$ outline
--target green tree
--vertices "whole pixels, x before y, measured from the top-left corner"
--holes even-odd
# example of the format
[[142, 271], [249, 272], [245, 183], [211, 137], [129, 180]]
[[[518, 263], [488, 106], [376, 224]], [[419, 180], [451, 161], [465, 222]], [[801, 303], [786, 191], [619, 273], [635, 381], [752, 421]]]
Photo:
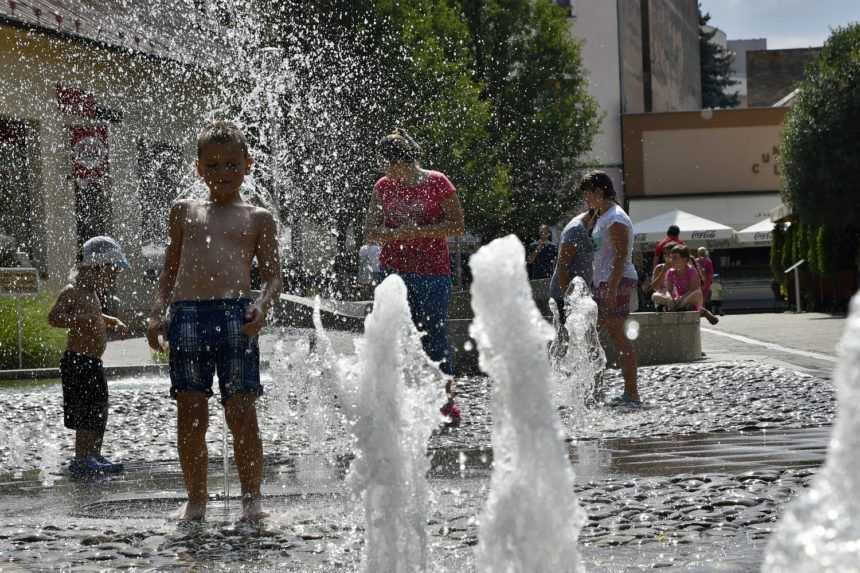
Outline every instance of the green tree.
[[831, 273], [834, 267], [833, 263], [832, 242], [831, 232], [826, 225], [822, 225], [818, 230], [816, 241], [818, 270], [819, 274], [824, 275]]
[[338, 239], [344, 241], [346, 228], [359, 228], [373, 182], [378, 175], [375, 142], [398, 125], [407, 129], [424, 147], [423, 165], [446, 172], [461, 192], [468, 230], [487, 240], [509, 232], [528, 234], [540, 223], [558, 220], [576, 180], [577, 159], [588, 150], [598, 125], [596, 105], [587, 93], [577, 43], [571, 38], [565, 12], [549, 0], [321, 0], [315, 3], [298, 0], [256, 0], [268, 43], [295, 56], [293, 90], [281, 101], [285, 117], [295, 116], [296, 102], [321, 83], [338, 92], [319, 95], [330, 103], [324, 110], [337, 130], [323, 122], [297, 123], [291, 129], [308, 132], [296, 140], [294, 155], [303, 157], [289, 167], [297, 203], [288, 209], [324, 224], [333, 221]]
[[795, 263], [794, 245], [795, 247], [795, 236], [797, 232], [797, 225], [793, 223], [786, 231], [784, 237], [784, 245], [782, 251], [782, 260], [781, 260], [783, 271]]
[[772, 233], [772, 240], [770, 254], [770, 266], [774, 279], [781, 284], [785, 281], [783, 272], [785, 268], [783, 264], [783, 252], [785, 248], [786, 238], [785, 227], [781, 224], [776, 224]]
[[483, 87], [482, 96], [491, 106], [490, 134], [493, 146], [492, 151], [506, 168], [510, 178], [512, 211], [505, 230], [525, 237], [535, 233], [539, 224], [556, 221], [569, 204], [570, 194], [575, 188], [580, 158], [590, 149], [592, 140], [599, 126], [599, 118], [595, 101], [587, 94], [587, 82], [582, 69], [579, 44], [571, 37], [566, 11], [549, 0], [452, 0], [464, 17], [469, 33], [474, 81]]
[[731, 77], [731, 67], [734, 60], [734, 53], [713, 42], [716, 30], [708, 26], [711, 17], [709, 13], [703, 13], [700, 3], [699, 8], [699, 34], [701, 74], [702, 108], [730, 108], [738, 106], [740, 102], [738, 91], [728, 92], [728, 90], [739, 83]]
[[350, 228], [359, 236], [373, 183], [380, 175], [375, 143], [395, 127], [405, 127], [426, 148], [422, 164], [446, 172], [461, 192], [469, 230], [488, 236], [500, 232], [510, 211], [510, 196], [506, 166], [495, 160], [489, 140], [490, 107], [480, 96], [480, 87], [472, 79], [467, 29], [456, 11], [443, 0], [417, 0], [409, 3], [384, 0], [322, 0], [318, 2], [257, 0], [258, 13], [263, 16], [266, 44], [280, 47], [289, 59], [290, 88], [280, 102], [285, 119], [284, 131], [290, 142], [290, 165], [283, 166], [293, 186], [284, 211], [293, 216], [332, 228], [339, 243], [337, 266], [344, 266], [355, 256], [345, 248]]
[[806, 252], [804, 256], [807, 261], [807, 267], [811, 272], [820, 274], [820, 266], [818, 244], [818, 239], [820, 227], [812, 226], [808, 226], [806, 234]]
[[808, 67], [805, 80], [799, 84], [799, 94], [787, 118], [783, 133], [781, 155], [785, 200], [801, 220], [811, 223], [828, 225], [834, 233], [847, 232], [856, 238], [860, 216], [860, 202], [857, 198], [857, 167], [860, 163], [860, 23], [836, 29], [827, 41], [818, 59]]

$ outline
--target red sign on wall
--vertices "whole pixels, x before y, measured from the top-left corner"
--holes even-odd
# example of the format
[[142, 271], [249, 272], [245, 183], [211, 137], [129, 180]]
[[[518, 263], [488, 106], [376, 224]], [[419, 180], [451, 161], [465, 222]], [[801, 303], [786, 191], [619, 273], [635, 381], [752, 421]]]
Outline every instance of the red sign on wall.
[[57, 82], [56, 89], [56, 99], [58, 108], [62, 113], [72, 115], [93, 119], [104, 120], [111, 122], [121, 122], [123, 118], [123, 113], [119, 110], [109, 108], [103, 105], [99, 105], [94, 95], [77, 88], [69, 87]]
[[67, 87], [58, 83], [56, 87], [56, 97], [59, 110], [64, 113], [91, 118], [96, 116], [96, 103], [95, 96], [76, 88]]
[[104, 175], [109, 171], [108, 135], [107, 126], [72, 126], [71, 131], [71, 145], [74, 177], [78, 179], [94, 179]]

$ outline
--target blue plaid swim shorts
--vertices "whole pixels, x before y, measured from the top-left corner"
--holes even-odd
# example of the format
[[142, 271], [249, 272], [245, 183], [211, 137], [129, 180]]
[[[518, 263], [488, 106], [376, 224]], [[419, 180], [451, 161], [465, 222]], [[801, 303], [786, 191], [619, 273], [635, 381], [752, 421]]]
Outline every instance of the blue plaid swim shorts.
[[222, 404], [237, 393], [251, 393], [259, 397], [263, 392], [260, 378], [258, 338], [245, 335], [241, 329], [245, 322], [245, 312], [252, 302], [247, 299], [222, 299], [205, 301], [181, 301], [173, 303], [170, 308], [170, 321], [168, 330], [169, 354], [169, 369], [171, 381], [170, 395], [175, 398], [178, 392], [192, 391], [203, 392], [208, 397], [213, 395], [212, 387], [214, 376], [217, 372]]

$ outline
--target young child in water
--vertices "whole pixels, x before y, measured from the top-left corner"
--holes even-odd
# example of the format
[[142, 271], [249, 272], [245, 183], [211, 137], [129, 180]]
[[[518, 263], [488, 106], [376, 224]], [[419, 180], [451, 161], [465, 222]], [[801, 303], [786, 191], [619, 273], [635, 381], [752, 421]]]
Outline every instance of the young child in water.
[[72, 282], [62, 289], [48, 316], [50, 326], [68, 329], [67, 347], [61, 361], [61, 371], [65, 427], [75, 430], [75, 457], [68, 466], [73, 476], [80, 478], [103, 474], [114, 474], [123, 471], [123, 464], [111, 462], [102, 456], [101, 452], [108, 414], [108, 389], [101, 358], [106, 348], [108, 331], [127, 335], [128, 328], [120, 319], [102, 313], [102, 297], [104, 292], [112, 287], [120, 270], [128, 268], [128, 263], [118, 243], [108, 236], [97, 236], [86, 241], [82, 247], [81, 259], [77, 266]]
[[[164, 329], [167, 306], [170, 316], [168, 331], [171, 394], [177, 401], [177, 435], [179, 456], [189, 499], [178, 516], [184, 520], [203, 520], [208, 500], [207, 483], [208, 455], [205, 437], [208, 425], [208, 399], [212, 394], [213, 376], [218, 373], [220, 396], [232, 435], [242, 492], [243, 520], [254, 521], [268, 516], [261, 507], [262, 453], [255, 402], [264, 390], [260, 384], [258, 334], [264, 325], [268, 309], [282, 288], [275, 220], [270, 212], [243, 201], [239, 188], [253, 165], [244, 134], [230, 122], [215, 122], [206, 127], [197, 140], [197, 171], [209, 190], [208, 198], [179, 200], [171, 209], [168, 226], [169, 240], [156, 298], [148, 324], [147, 337], [152, 349], [161, 349], [159, 335]], [[264, 288], [254, 301], [251, 289], [251, 266], [255, 257]]]

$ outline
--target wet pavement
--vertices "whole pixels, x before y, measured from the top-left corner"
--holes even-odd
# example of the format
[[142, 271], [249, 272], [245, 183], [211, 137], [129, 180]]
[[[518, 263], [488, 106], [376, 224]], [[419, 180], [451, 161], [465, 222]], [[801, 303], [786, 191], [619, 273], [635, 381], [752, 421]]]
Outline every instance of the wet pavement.
[[[89, 483], [71, 482], [60, 465], [71, 455], [70, 432], [62, 428], [60, 387], [52, 382], [0, 386], [0, 408], [15, 425], [5, 425], [0, 455], [0, 570], [185, 570], [189, 568], [219, 570], [356, 571], [361, 553], [363, 520], [343, 482], [352, 456], [343, 423], [337, 414], [319, 418], [319, 411], [337, 412], [326, 404], [310, 404], [300, 384], [278, 369], [265, 380], [267, 392], [260, 405], [266, 465], [264, 492], [273, 515], [262, 528], [240, 524], [235, 469], [230, 469], [230, 498], [224, 498], [222, 419], [216, 400], [211, 401], [209, 441], [211, 505], [206, 524], [189, 527], [168, 519], [184, 498], [175, 449], [175, 414], [166, 379], [152, 376], [111, 382], [112, 403], [105, 452], [127, 463], [127, 472], [121, 477]], [[758, 569], [768, 536], [786, 501], [807, 485], [824, 457], [835, 409], [834, 394], [828, 381], [762, 362], [707, 362], [640, 369], [644, 408], [632, 412], [595, 407], [581, 416], [569, 407], [560, 407], [577, 481], [575, 489], [589, 519], [580, 534], [581, 551], [589, 571], [683, 570], [750, 571]], [[479, 514], [486, 498], [492, 464], [490, 382], [484, 377], [461, 380], [462, 427], [436, 433], [430, 441], [432, 508], [429, 518], [431, 571], [473, 571]], [[621, 390], [620, 377], [612, 371], [608, 377], [609, 396]], [[560, 385], [557, 399], [563, 405], [567, 389]]]

